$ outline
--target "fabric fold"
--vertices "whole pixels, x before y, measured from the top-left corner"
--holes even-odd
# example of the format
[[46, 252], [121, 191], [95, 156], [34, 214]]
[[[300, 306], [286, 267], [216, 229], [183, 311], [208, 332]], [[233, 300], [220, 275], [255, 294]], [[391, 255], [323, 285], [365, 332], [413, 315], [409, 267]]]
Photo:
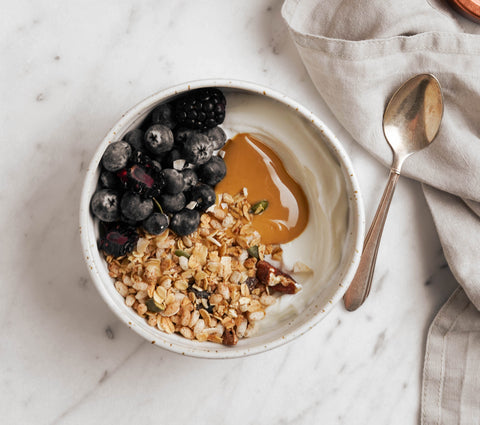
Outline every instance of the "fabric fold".
[[427, 342], [423, 378], [421, 418], [422, 425], [454, 424], [471, 425], [477, 425], [480, 420], [480, 404], [478, 396], [480, 392], [480, 312], [476, 310], [462, 289], [457, 289], [438, 313], [430, 328]]
[[[474, 405], [480, 406], [478, 379], [472, 378], [471, 373], [480, 374], [474, 363], [479, 364], [480, 292], [480, 28], [451, 11], [442, 0], [419, 1], [369, 0], [285, 0], [281, 12], [301, 58], [316, 88], [338, 120], [356, 141], [384, 165], [390, 166], [393, 155], [383, 136], [382, 119], [387, 101], [401, 84], [416, 74], [431, 73], [437, 77], [442, 87], [445, 108], [441, 129], [435, 141], [426, 149], [410, 157], [405, 163], [402, 174], [421, 182], [449, 267], [463, 289], [456, 292], [438, 315], [430, 328], [425, 362], [424, 389], [422, 404], [422, 424], [480, 423], [480, 413]], [[442, 329], [444, 322], [453, 324], [446, 335]], [[465, 314], [460, 311], [460, 304], [465, 307]], [[464, 323], [465, 327], [454, 325]]]

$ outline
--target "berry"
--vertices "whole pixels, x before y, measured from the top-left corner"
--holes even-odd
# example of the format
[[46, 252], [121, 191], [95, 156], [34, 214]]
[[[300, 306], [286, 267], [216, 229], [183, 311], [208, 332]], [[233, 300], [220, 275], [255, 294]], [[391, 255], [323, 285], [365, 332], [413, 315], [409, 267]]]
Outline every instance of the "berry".
[[91, 209], [94, 215], [104, 222], [113, 222], [119, 219], [120, 213], [119, 207], [120, 201], [120, 196], [118, 192], [110, 189], [102, 189], [94, 193], [91, 200]]
[[225, 177], [226, 173], [226, 166], [224, 161], [221, 157], [217, 156], [212, 156], [212, 158], [206, 163], [200, 166], [197, 171], [200, 180], [209, 185], [214, 186], [218, 183]]
[[170, 168], [169, 169], [165, 169], [160, 172], [160, 174], [164, 181], [164, 187], [163, 185], [164, 190], [171, 194], [176, 194], [182, 192], [184, 189], [185, 184], [184, 182], [182, 173], [174, 169]]
[[227, 138], [225, 131], [220, 127], [217, 126], [205, 132], [205, 134], [211, 143], [212, 143], [214, 150], [217, 150], [221, 148], [225, 145]]
[[173, 215], [170, 223], [170, 227], [176, 234], [180, 236], [184, 236], [188, 235], [192, 233], [197, 229], [200, 222], [200, 213], [196, 210], [192, 210], [185, 208]]
[[169, 213], [174, 213], [179, 211], [183, 209], [186, 205], [186, 197], [182, 192], [175, 194], [169, 194], [165, 193], [160, 196], [160, 203], [164, 212]]
[[196, 133], [196, 131], [191, 129], [181, 127], [181, 128], [176, 129], [174, 133], [174, 137], [175, 145], [182, 149], [184, 145], [186, 140], [194, 134]]
[[173, 115], [173, 109], [171, 104], [165, 103], [158, 106], [152, 111], [151, 116], [151, 120], [153, 124], [160, 124], [166, 126], [172, 130], [175, 126], [175, 121]]
[[146, 130], [144, 137], [144, 145], [152, 154], [157, 155], [167, 152], [172, 149], [174, 141], [173, 134], [169, 127], [159, 124], [154, 124]]
[[109, 144], [102, 157], [102, 163], [105, 168], [109, 171], [113, 172], [118, 171], [126, 166], [130, 157], [132, 152], [132, 148], [126, 141], [120, 141]]
[[179, 159], [181, 159], [181, 153], [178, 149], [174, 148], [172, 150], [166, 153], [165, 157], [162, 158], [162, 166], [165, 168], [173, 168], [173, 162]]
[[138, 194], [149, 197], [155, 197], [159, 195], [161, 190], [162, 182], [152, 171], [152, 170], [136, 164], [131, 167], [117, 173], [126, 188], [135, 193]]
[[219, 89], [213, 88], [202, 88], [190, 92], [176, 100], [174, 105], [175, 109], [175, 117], [179, 125], [193, 129], [205, 130], [216, 126], [224, 121], [225, 113], [226, 100], [223, 94]]
[[153, 235], [158, 235], [164, 232], [167, 228], [169, 224], [169, 219], [167, 215], [162, 213], [152, 213], [148, 218], [144, 220], [142, 224], [145, 231]]
[[127, 224], [131, 226], [137, 227], [138, 223], [138, 221], [137, 220], [133, 220], [128, 218], [123, 214], [121, 212], [119, 222], [121, 222], [125, 224]]
[[132, 251], [136, 246], [139, 236], [135, 228], [131, 226], [121, 223], [116, 223], [108, 228], [107, 227], [106, 234], [99, 240], [99, 249], [103, 250], [107, 254], [117, 257], [122, 256]]
[[216, 195], [214, 189], [210, 186], [206, 184], [200, 183], [193, 188], [189, 193], [189, 200], [197, 202], [197, 209], [204, 211], [214, 204], [216, 199]]
[[145, 151], [145, 148], [143, 143], [144, 139], [144, 132], [140, 129], [135, 129], [130, 131], [124, 136], [124, 140], [131, 145], [134, 149], [135, 150], [143, 152]]
[[212, 156], [213, 152], [213, 148], [212, 144], [208, 139], [206, 135], [199, 133], [195, 133], [188, 138], [185, 142], [183, 149], [183, 154], [186, 161], [191, 163], [200, 165], [206, 163]]
[[120, 189], [121, 187], [121, 182], [116, 174], [107, 170], [103, 169], [101, 172], [99, 179], [99, 182], [102, 187], [112, 189]]
[[161, 164], [157, 161], [153, 159], [145, 153], [140, 151], [134, 151], [131, 158], [131, 163], [140, 165], [146, 169], [154, 176], [158, 175], [162, 168]]
[[137, 193], [130, 192], [126, 192], [122, 197], [120, 205], [122, 213], [127, 219], [135, 221], [141, 221], [145, 219], [152, 213], [154, 209], [154, 205], [152, 199], [144, 199], [140, 197]]
[[188, 191], [198, 183], [198, 178], [197, 174], [193, 169], [187, 168], [181, 171], [183, 178], [185, 184], [184, 191]]

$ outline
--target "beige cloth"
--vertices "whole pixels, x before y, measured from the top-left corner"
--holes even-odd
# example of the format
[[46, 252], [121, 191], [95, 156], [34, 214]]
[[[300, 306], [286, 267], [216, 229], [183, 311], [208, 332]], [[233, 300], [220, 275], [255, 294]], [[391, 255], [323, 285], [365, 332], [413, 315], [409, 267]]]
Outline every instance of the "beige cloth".
[[396, 89], [409, 78], [420, 73], [433, 73], [439, 80], [443, 90], [445, 106], [443, 122], [437, 139], [428, 149], [410, 157], [403, 167], [402, 173], [421, 182], [449, 265], [462, 288], [455, 292], [433, 322], [429, 332], [425, 357], [421, 421], [422, 425], [439, 424], [480, 424], [480, 272], [480, 26], [460, 17], [441, 1], [406, 0], [286, 0], [281, 11], [301, 57], [316, 87], [337, 118], [353, 137], [360, 144], [385, 165], [390, 165], [392, 156], [382, 132], [382, 117], [386, 103]]

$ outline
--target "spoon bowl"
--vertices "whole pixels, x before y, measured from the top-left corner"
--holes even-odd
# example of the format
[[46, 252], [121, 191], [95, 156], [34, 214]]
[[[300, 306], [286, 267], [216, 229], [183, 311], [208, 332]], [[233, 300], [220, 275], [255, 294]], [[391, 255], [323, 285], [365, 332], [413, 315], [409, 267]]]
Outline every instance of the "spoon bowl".
[[379, 246], [388, 211], [401, 170], [404, 161], [411, 155], [429, 146], [438, 133], [443, 114], [443, 101], [440, 84], [432, 74], [420, 74], [405, 82], [394, 94], [387, 105], [383, 118], [383, 129], [385, 137], [393, 152], [393, 159], [389, 179], [373, 221], [365, 239], [361, 260], [355, 276], [344, 297], [344, 302], [347, 310], [352, 311], [360, 307], [369, 295]]
[[438, 132], [443, 114], [443, 103], [440, 85], [437, 79], [431, 74], [420, 74], [409, 80], [396, 91], [388, 103], [383, 116], [383, 130], [386, 139], [394, 153], [394, 167], [400, 171], [401, 165], [406, 158], [412, 154], [427, 147], [434, 139]]

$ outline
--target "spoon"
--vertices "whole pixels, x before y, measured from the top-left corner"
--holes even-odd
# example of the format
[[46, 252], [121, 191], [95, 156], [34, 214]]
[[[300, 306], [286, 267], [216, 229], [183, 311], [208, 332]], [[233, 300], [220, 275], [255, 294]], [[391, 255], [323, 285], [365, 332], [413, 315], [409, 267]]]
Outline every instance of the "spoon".
[[360, 262], [355, 276], [344, 296], [344, 303], [347, 310], [354, 311], [362, 305], [370, 291], [380, 240], [397, 181], [398, 181], [403, 163], [409, 156], [427, 147], [434, 139], [438, 132], [443, 114], [443, 101], [440, 85], [437, 79], [431, 74], [420, 74], [407, 81], [394, 93], [385, 110], [383, 118], [383, 130], [385, 137], [393, 152], [393, 160], [387, 185], [385, 189], [371, 226], [366, 236]]

